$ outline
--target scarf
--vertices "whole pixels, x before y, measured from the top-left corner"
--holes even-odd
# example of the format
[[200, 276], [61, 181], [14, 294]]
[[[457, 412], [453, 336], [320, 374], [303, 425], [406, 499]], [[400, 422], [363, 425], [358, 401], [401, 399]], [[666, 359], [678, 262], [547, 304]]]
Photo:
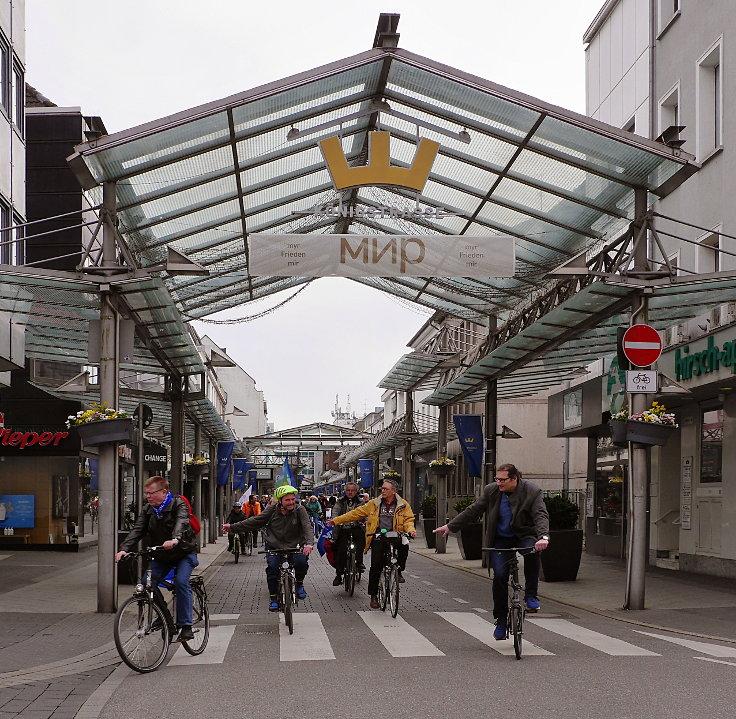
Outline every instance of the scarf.
[[151, 506], [156, 514], [157, 518], [161, 518], [162, 514], [165, 509], [173, 500], [173, 496], [169, 490], [166, 497], [162, 503], [158, 506]]

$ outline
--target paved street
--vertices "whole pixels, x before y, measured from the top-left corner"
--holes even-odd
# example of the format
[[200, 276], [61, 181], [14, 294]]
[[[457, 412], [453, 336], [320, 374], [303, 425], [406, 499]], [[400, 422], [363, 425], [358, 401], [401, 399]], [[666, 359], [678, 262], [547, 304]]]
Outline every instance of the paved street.
[[[72, 609], [89, 591], [95, 552], [66, 555], [36, 552], [5, 553], [0, 561], [0, 577], [22, 573], [27, 586], [0, 590], [0, 718], [126, 718], [151, 712], [154, 701], [156, 716], [185, 718], [231, 713], [247, 699], [247, 716], [281, 717], [318, 711], [339, 718], [373, 716], [376, 698], [388, 698], [395, 717], [484, 716], [509, 711], [520, 717], [670, 717], [674, 711], [712, 717], [729, 716], [736, 694], [732, 687], [736, 669], [736, 644], [733, 633], [714, 640], [690, 633], [683, 625], [677, 633], [635, 623], [692, 618], [692, 625], [733, 630], [736, 594], [725, 586], [699, 587], [703, 591], [731, 606], [673, 607], [624, 614], [622, 622], [602, 606], [603, 594], [589, 593], [590, 611], [581, 607], [581, 586], [590, 585], [585, 566], [579, 584], [542, 585], [542, 594], [575, 595], [573, 604], [544, 599], [541, 613], [527, 619], [523, 661], [515, 661], [511, 643], [493, 641], [488, 581], [476, 563], [465, 563], [453, 553], [435, 555], [415, 544], [409, 560], [398, 619], [368, 608], [364, 577], [353, 598], [331, 583], [333, 571], [324, 559], [314, 556], [306, 584], [310, 596], [297, 610], [294, 635], [290, 636], [277, 615], [268, 613], [263, 556], [243, 557], [237, 566], [220, 541], [203, 552], [213, 624], [209, 648], [198, 658], [172, 646], [167, 664], [152, 675], [137, 675], [121, 664], [111, 643], [112, 617]], [[269, 687], [287, 686], [285, 706], [277, 706]], [[687, 600], [688, 586], [680, 580], [679, 604]], [[670, 577], [650, 579], [652, 594]], [[25, 612], [19, 604], [23, 594], [30, 600]], [[55, 597], [59, 612], [47, 612]], [[67, 580], [70, 575], [79, 581], [76, 590]], [[674, 591], [669, 592], [669, 604], [677, 604]], [[600, 573], [614, 581], [604, 564]], [[68, 587], [52, 593], [52, 586]]]

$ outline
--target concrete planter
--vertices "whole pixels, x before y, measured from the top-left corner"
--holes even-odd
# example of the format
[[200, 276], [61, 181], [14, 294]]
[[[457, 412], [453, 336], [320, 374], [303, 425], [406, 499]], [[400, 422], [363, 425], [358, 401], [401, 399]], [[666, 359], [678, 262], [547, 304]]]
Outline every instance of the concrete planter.
[[550, 541], [548, 547], [540, 553], [541, 563], [541, 571], [540, 576], [545, 582], [562, 581], [576, 581], [582, 554], [583, 542], [583, 529], [571, 529], [569, 530], [550, 530]]
[[436, 548], [436, 536], [433, 532], [437, 527], [437, 519], [434, 517], [429, 517], [427, 518], [422, 518], [422, 524], [424, 533], [425, 541], [427, 548], [432, 549]]
[[483, 533], [483, 526], [482, 522], [475, 522], [460, 529], [457, 536], [458, 545], [461, 555], [464, 560], [475, 560], [482, 559]]

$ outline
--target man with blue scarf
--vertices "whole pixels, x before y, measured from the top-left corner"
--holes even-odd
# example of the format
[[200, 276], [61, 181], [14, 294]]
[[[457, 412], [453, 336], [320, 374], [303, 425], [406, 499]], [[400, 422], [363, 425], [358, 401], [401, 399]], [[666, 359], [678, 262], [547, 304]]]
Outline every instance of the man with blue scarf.
[[194, 638], [192, 630], [192, 591], [189, 582], [192, 571], [198, 565], [196, 544], [189, 520], [189, 509], [184, 501], [170, 492], [168, 480], [159, 476], [152, 476], [144, 484], [144, 493], [148, 504], [138, 516], [136, 522], [115, 556], [115, 562], [119, 561], [126, 553], [134, 550], [139, 540], [147, 536], [149, 546], [161, 546], [152, 562], [153, 577], [159, 579], [166, 576], [171, 569], [175, 569], [175, 588], [177, 624], [180, 630], [175, 641], [188, 641]]

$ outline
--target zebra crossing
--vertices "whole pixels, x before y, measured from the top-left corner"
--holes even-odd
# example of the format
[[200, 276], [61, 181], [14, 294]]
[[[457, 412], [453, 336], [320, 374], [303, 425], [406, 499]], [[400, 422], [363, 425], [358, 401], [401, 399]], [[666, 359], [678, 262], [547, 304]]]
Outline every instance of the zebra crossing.
[[[458, 640], [456, 634], [447, 646], [440, 646], [437, 637], [446, 638], [448, 625], [500, 655], [514, 656], [513, 640], [495, 641], [492, 636], [493, 622], [472, 611], [442, 611], [392, 618], [388, 612], [358, 611], [349, 631], [355, 646], [363, 646], [372, 636], [390, 657], [399, 658], [420, 657], [441, 658], [458, 651]], [[563, 655], [573, 646], [584, 646], [602, 656], [617, 657], [662, 657], [658, 650], [674, 646], [702, 655], [693, 658], [736, 666], [725, 659], [736, 659], [736, 647], [654, 632], [624, 629], [629, 641], [587, 628], [563, 617], [527, 617], [524, 641], [524, 656], [546, 658]], [[297, 612], [294, 618], [294, 632], [291, 636], [279, 614], [278, 651], [281, 662], [332, 661], [343, 658], [337, 655], [330, 639], [330, 621], [330, 615], [316, 612]], [[218, 624], [213, 623], [208, 646], [203, 654], [192, 658], [180, 647], [169, 661], [169, 666], [182, 666], [192, 664], [219, 664], [224, 662], [228, 648], [237, 637], [237, 623]], [[239, 618], [237, 614], [213, 615], [212, 620], [226, 622]], [[273, 632], [260, 632], [267, 636], [273, 636]], [[268, 651], [265, 643], [259, 650]], [[648, 647], [636, 643], [637, 638]]]

